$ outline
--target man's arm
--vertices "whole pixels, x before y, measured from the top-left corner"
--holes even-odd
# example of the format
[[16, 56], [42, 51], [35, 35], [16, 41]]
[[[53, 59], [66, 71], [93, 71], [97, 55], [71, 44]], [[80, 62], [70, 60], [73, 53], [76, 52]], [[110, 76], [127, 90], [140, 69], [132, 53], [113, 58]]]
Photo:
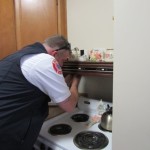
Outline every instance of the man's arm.
[[64, 110], [68, 112], [72, 112], [76, 106], [76, 105], [78, 101], [78, 87], [80, 80], [81, 77], [79, 76], [73, 76], [72, 83], [70, 89], [71, 94], [67, 99], [60, 103], [59, 104], [60, 107]]

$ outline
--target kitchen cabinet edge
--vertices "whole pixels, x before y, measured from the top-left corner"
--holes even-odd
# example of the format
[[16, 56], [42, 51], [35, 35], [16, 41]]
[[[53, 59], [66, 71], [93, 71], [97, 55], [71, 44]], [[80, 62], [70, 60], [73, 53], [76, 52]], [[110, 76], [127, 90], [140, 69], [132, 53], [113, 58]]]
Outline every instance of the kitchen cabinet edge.
[[76, 74], [86, 76], [94, 76], [109, 77], [113, 77], [113, 62], [92, 62], [88, 61], [84, 62], [76, 61], [67, 61], [65, 62], [64, 63], [64, 64], [62, 68], [63, 72], [64, 75], [71, 74]]

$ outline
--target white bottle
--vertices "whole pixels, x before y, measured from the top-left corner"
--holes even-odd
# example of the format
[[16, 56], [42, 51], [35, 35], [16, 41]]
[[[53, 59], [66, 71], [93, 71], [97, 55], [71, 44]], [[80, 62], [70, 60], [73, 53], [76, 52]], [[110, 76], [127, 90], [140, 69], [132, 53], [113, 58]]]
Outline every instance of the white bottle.
[[102, 99], [101, 99], [97, 108], [98, 110], [98, 114], [101, 115], [105, 112], [105, 109]]

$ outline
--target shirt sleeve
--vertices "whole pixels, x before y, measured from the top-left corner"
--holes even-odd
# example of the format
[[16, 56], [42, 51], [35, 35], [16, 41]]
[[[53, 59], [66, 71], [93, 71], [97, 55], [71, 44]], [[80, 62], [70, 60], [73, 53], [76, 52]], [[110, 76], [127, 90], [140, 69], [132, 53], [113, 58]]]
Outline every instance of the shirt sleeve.
[[36, 54], [29, 56], [24, 56], [21, 61], [21, 68], [24, 75], [27, 80], [31, 83], [37, 87], [43, 92], [49, 96], [51, 100], [55, 103], [59, 103], [63, 101], [71, 95], [70, 91], [67, 85], [63, 76], [61, 68], [55, 59], [55, 58], [47, 54]]

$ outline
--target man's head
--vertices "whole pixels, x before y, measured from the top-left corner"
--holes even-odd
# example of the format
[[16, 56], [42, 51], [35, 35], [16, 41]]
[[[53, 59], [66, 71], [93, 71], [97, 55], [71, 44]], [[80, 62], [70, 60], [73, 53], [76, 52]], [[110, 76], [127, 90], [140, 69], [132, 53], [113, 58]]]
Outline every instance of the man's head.
[[62, 66], [64, 61], [65, 61], [70, 57], [71, 53], [71, 47], [69, 42], [68, 44], [68, 42], [64, 37], [59, 35], [55, 35], [55, 36], [48, 37], [44, 42], [44, 46], [45, 46], [47, 51], [49, 54], [54, 56], [60, 65], [61, 66]]

